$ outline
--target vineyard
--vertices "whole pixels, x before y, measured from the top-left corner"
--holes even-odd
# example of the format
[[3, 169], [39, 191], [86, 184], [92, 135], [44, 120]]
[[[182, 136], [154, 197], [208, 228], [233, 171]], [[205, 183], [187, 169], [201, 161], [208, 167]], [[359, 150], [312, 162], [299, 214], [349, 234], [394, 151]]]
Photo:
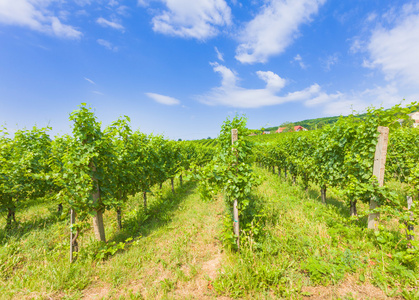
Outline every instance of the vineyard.
[[1, 131], [0, 224], [0, 299], [80, 299], [225, 298], [253, 298], [374, 299], [419, 299], [419, 243], [416, 235], [419, 216], [419, 129], [410, 127], [409, 114], [419, 109], [417, 102], [406, 107], [396, 106], [388, 110], [371, 108], [362, 117], [351, 115], [319, 130], [255, 136], [249, 136], [245, 118], [237, 116], [224, 122], [218, 138], [195, 141], [172, 141], [157, 135], [148, 135], [131, 129], [129, 117], [123, 117], [103, 129], [90, 108], [83, 104], [70, 115], [72, 134], [51, 138], [48, 133], [50, 128], [19, 129], [11, 136], [4, 127]]

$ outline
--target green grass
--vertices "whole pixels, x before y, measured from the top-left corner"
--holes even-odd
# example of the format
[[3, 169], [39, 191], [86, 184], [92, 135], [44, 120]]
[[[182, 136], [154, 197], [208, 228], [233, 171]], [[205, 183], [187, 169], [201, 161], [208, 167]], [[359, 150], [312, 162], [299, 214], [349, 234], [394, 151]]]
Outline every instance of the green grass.
[[[170, 182], [164, 183], [162, 191], [148, 196], [148, 213], [143, 210], [141, 194], [132, 198], [123, 210], [123, 229], [118, 231], [115, 212], [106, 212], [104, 217], [108, 244], [96, 243], [92, 228], [87, 228], [79, 239], [80, 252], [76, 263], [69, 264], [69, 240], [68, 215], [56, 213], [57, 203], [35, 200], [16, 214], [18, 224], [10, 231], [4, 231], [5, 219], [0, 219], [0, 299], [213, 299], [217, 298], [270, 299], [286, 298], [299, 299], [311, 296], [315, 299], [384, 299], [388, 297], [419, 299], [418, 288], [419, 284], [418, 255], [414, 254], [412, 259], [408, 260], [403, 233], [394, 221], [382, 221], [383, 228], [376, 234], [366, 229], [366, 219], [353, 220], [349, 218], [349, 210], [333, 190], [328, 191], [327, 205], [321, 204], [318, 186], [310, 186], [308, 192], [265, 170], [257, 169], [257, 173], [265, 179], [251, 197], [255, 203], [254, 222], [247, 221], [246, 232], [241, 236], [241, 253], [229, 250], [221, 244], [224, 228], [230, 224], [224, 217], [225, 204], [222, 197], [210, 202], [202, 201], [193, 181], [177, 187], [175, 196], [170, 190]], [[359, 212], [365, 211], [366, 205], [359, 204]]]
[[[55, 214], [56, 204], [40, 203], [17, 213], [18, 224], [11, 232], [4, 232], [4, 220], [0, 224], [0, 272], [0, 299], [78, 299], [83, 297], [96, 295], [96, 299], [127, 299], [183, 298], [194, 294], [195, 289], [207, 284], [201, 269], [218, 254], [221, 248], [217, 238], [218, 223], [223, 206], [220, 201], [205, 203], [200, 200], [193, 183], [187, 183], [173, 195], [167, 182], [160, 193], [149, 197], [149, 208], [146, 214], [142, 207], [142, 197], [133, 197], [123, 212], [123, 230], [117, 230], [116, 213], [108, 212], [104, 215], [108, 246], [96, 242], [91, 228], [85, 231], [79, 241], [80, 253], [75, 263], [69, 264], [69, 238], [68, 217]], [[102, 251], [113, 247], [108, 245], [113, 242], [117, 244], [125, 241], [129, 237], [135, 237], [125, 247], [104, 260], [94, 258]], [[177, 290], [182, 290], [183, 294], [179, 296]]]
[[[324, 299], [349, 297], [364, 298], [366, 293], [371, 299], [395, 296], [403, 296], [408, 299], [417, 299], [419, 295], [417, 288], [419, 282], [418, 255], [414, 260], [409, 262], [403, 259], [404, 252], [402, 242], [405, 238], [392, 221], [377, 235], [366, 229], [366, 219], [354, 220], [349, 219], [349, 211], [335, 194], [329, 190], [327, 205], [321, 204], [318, 187], [311, 187], [307, 193], [299, 185], [294, 186], [264, 170], [259, 170], [264, 179], [254, 196], [261, 204], [265, 222], [263, 226], [264, 234], [257, 240], [243, 245], [240, 254], [234, 253], [227, 255], [223, 270], [214, 285], [218, 293], [237, 298], [301, 298], [314, 292], [331, 296]], [[359, 205], [361, 212], [366, 206]], [[348, 285], [353, 289], [345, 290]]]

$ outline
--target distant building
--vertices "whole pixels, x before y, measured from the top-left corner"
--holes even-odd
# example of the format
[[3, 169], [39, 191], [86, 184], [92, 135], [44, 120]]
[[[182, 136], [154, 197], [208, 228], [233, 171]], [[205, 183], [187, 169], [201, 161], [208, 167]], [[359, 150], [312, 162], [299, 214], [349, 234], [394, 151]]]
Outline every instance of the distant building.
[[[298, 126], [294, 126], [294, 130], [295, 132], [302, 131], [308, 131], [307, 129], [299, 125]], [[284, 129], [285, 131], [286, 127], [280, 127], [274, 132], [278, 133], [282, 133], [283, 131]]]
[[263, 131], [262, 135], [263, 134], [270, 134], [270, 131]]
[[410, 113], [410, 117], [414, 120], [414, 124], [413, 125], [415, 128], [418, 127], [419, 121], [419, 112], [415, 112], [411, 114]]

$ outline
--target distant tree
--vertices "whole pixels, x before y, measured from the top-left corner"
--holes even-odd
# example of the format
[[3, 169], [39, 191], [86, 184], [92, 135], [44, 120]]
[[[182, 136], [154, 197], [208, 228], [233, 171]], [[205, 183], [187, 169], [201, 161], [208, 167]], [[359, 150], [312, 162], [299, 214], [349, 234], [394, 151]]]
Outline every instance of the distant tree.
[[211, 137], [207, 137], [207, 139], [211, 139]]
[[294, 128], [295, 124], [291, 122], [287, 122], [283, 123], [279, 126], [281, 127], [285, 127], [283, 131], [281, 132], [293, 132], [294, 130]]
[[181, 137], [180, 139], [179, 137], [178, 141], [182, 141]]
[[316, 124], [317, 125], [317, 129], [321, 129], [322, 128], [327, 124], [323, 121], [321, 121]]

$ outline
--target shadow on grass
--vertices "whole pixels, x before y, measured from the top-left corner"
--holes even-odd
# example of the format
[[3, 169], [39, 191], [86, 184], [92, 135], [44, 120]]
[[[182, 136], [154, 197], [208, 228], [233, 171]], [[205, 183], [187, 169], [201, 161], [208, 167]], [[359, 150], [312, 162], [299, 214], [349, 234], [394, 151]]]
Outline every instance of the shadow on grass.
[[[332, 205], [336, 207], [339, 214], [343, 217], [348, 217], [350, 216], [349, 212], [349, 208], [343, 202], [338, 200], [337, 198], [328, 196], [326, 192], [326, 205]], [[309, 198], [316, 201], [321, 202], [321, 198], [320, 191], [317, 190], [312, 188], [309, 188], [308, 193]]]
[[43, 229], [48, 228], [63, 219], [61, 213], [56, 212], [52, 212], [46, 216], [38, 216], [38, 217], [23, 221], [19, 221], [19, 211], [17, 211], [17, 221], [15, 222], [13, 221], [10, 229], [4, 228], [6, 227], [0, 228], [0, 245], [4, 245], [6, 243], [12, 238], [19, 239], [31, 232], [38, 229], [42, 228]]
[[[182, 186], [176, 186], [174, 195], [171, 190], [164, 191], [161, 197], [157, 196], [153, 201], [148, 202], [148, 208], [146, 212], [142, 205], [142, 197], [138, 202], [138, 206], [141, 206], [136, 215], [126, 218], [123, 222], [123, 228], [116, 233], [108, 242], [122, 242], [129, 238], [146, 237], [159, 228], [167, 224], [171, 221], [175, 211], [176, 211], [184, 200], [192, 193], [196, 186], [196, 182], [188, 181], [190, 182], [184, 182]], [[139, 199], [139, 193], [135, 197]]]

